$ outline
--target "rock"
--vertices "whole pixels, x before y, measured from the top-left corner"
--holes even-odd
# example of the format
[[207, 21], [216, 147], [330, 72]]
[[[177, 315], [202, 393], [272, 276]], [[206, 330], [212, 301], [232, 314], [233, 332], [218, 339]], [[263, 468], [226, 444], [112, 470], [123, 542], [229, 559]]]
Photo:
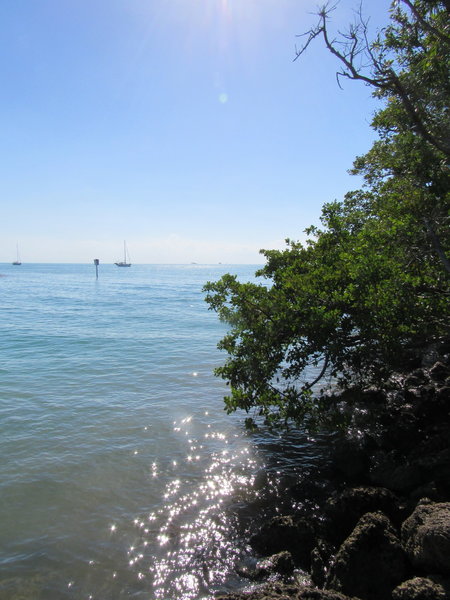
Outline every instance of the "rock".
[[250, 568], [246, 566], [240, 566], [236, 568], [236, 572], [241, 576], [255, 581], [268, 578], [275, 575], [288, 576], [292, 574], [295, 567], [292, 556], [287, 550], [261, 560], [257, 562], [254, 568]]
[[367, 472], [368, 462], [367, 453], [356, 440], [347, 439], [345, 440], [341, 440], [333, 447], [333, 467], [349, 480], [354, 481], [360, 478]]
[[413, 566], [426, 572], [445, 574], [450, 574], [450, 502], [439, 503], [421, 502], [416, 508], [410, 517], [403, 523], [401, 532], [403, 545], [408, 556]]
[[416, 387], [423, 384], [428, 383], [428, 379], [427, 375], [423, 369], [420, 368], [413, 371], [405, 378], [404, 383], [405, 387], [409, 388], [410, 387]]
[[422, 351], [421, 361], [423, 368], [428, 368], [432, 367], [434, 363], [441, 359], [443, 351], [445, 351], [443, 347], [438, 343], [431, 344], [426, 350]]
[[303, 567], [308, 569], [310, 565], [310, 554], [315, 544], [315, 533], [312, 523], [304, 519], [294, 520], [292, 516], [281, 516], [273, 518], [263, 525], [259, 531], [250, 540], [251, 546], [258, 552], [263, 555], [272, 555], [286, 550], [291, 553], [295, 561]]
[[425, 430], [426, 434], [423, 440], [418, 444], [416, 443], [414, 448], [410, 454], [413, 459], [418, 460], [434, 455], [444, 450], [450, 449], [450, 439], [448, 433], [448, 425], [449, 424], [442, 420], [440, 424], [429, 427]]
[[444, 383], [447, 377], [450, 375], [448, 366], [439, 361], [438, 360], [431, 368], [429, 372], [431, 379], [439, 383]]
[[[330, 473], [321, 471], [316, 471], [304, 477], [289, 488], [289, 493], [293, 499], [299, 501], [302, 507], [306, 505], [312, 507], [323, 504], [335, 488], [334, 473]], [[312, 508], [308, 511], [311, 512]]]
[[256, 566], [258, 568], [267, 571], [269, 575], [273, 573], [277, 573], [280, 575], [291, 575], [294, 570], [294, 562], [292, 559], [292, 554], [286, 550], [284, 551], [264, 559], [264, 560], [258, 562]]
[[293, 572], [295, 567], [292, 555], [287, 551], [283, 551], [281, 552], [258, 562], [256, 566], [257, 569], [263, 577], [267, 577], [273, 574], [285, 575], [291, 575]]
[[362, 486], [358, 487], [346, 488], [342, 493], [334, 494], [328, 499], [325, 506], [325, 510], [329, 523], [327, 532], [330, 539], [340, 544], [351, 532], [360, 518], [366, 513], [380, 511], [387, 515], [394, 522], [399, 522], [400, 508], [400, 504], [399, 500], [392, 492], [385, 488], [377, 487]]
[[384, 424], [384, 428], [383, 433], [379, 440], [379, 447], [385, 451], [393, 451], [398, 454], [407, 454], [417, 438], [420, 427], [420, 418], [416, 415], [417, 408], [417, 404], [423, 404], [422, 399], [416, 399], [411, 402], [409, 397], [415, 390], [410, 390], [405, 394], [406, 398], [406, 404], [396, 411], [395, 416], [388, 415]]
[[379, 455], [377, 462], [371, 468], [369, 477], [372, 484], [392, 490], [401, 493], [407, 493], [423, 484], [422, 470], [417, 464], [401, 461], [393, 455]]
[[269, 584], [260, 589], [249, 592], [235, 593], [224, 595], [215, 596], [215, 600], [356, 600], [335, 591], [320, 590], [306, 586], [291, 584], [283, 584]]
[[450, 447], [442, 450], [435, 453], [424, 454], [422, 457], [417, 459], [417, 464], [429, 473], [431, 477], [435, 476], [443, 470], [447, 476], [450, 472]]
[[310, 573], [312, 582], [320, 588], [324, 587], [328, 575], [330, 563], [333, 551], [332, 547], [326, 542], [322, 540], [318, 540], [317, 546], [311, 551], [311, 562]]
[[450, 381], [449, 384], [445, 383], [445, 385], [439, 388], [436, 392], [436, 400], [447, 406], [450, 400]]
[[445, 586], [431, 578], [417, 577], [406, 581], [393, 590], [392, 595], [392, 600], [446, 600], [448, 597], [445, 588]]
[[[418, 390], [418, 393], [413, 401], [415, 416], [419, 419], [421, 424], [425, 423], [429, 426], [432, 424], [439, 424], [444, 421], [448, 421], [450, 400], [450, 389], [448, 385], [444, 385], [439, 387], [433, 386], [424, 386]], [[407, 399], [413, 400], [408, 395], [412, 393], [410, 389], [406, 394]]]
[[410, 512], [412, 512], [418, 503], [420, 501], [425, 498], [428, 498], [435, 502], [442, 501], [441, 495], [439, 490], [435, 481], [431, 481], [426, 484], [412, 491], [409, 495], [409, 500], [412, 504]]
[[[417, 445], [417, 449], [411, 457], [414, 463], [422, 474], [422, 484], [418, 487], [419, 489], [427, 486], [434, 485], [436, 493], [425, 493], [421, 496], [429, 497], [438, 502], [448, 500], [450, 493], [450, 448], [446, 448], [434, 451], [430, 448], [427, 448], [425, 444]], [[411, 490], [410, 496], [420, 499], [417, 494], [417, 490]], [[421, 456], [418, 455], [422, 449]]]
[[[268, 521], [252, 539], [251, 544], [262, 556], [274, 555], [259, 561], [252, 555], [245, 576], [253, 580], [253, 591], [222, 596], [223, 600], [342, 600], [349, 599], [367, 600], [450, 600], [450, 436], [450, 353], [444, 358], [430, 352], [422, 367], [407, 375], [403, 372], [392, 378], [392, 389], [378, 397], [375, 393], [367, 399], [361, 390], [349, 390], [339, 396], [350, 422], [349, 434], [363, 432], [362, 436], [333, 438], [332, 463], [328, 462], [311, 476], [303, 471], [301, 479], [285, 489], [287, 512], [296, 506], [296, 516], [277, 517]], [[264, 491], [271, 483], [263, 470], [255, 479], [255, 489]], [[310, 570], [311, 580], [292, 571], [293, 563]], [[401, 543], [395, 529], [403, 521]], [[271, 585], [263, 584], [261, 578], [271, 578]], [[311, 582], [323, 590], [310, 587]], [[353, 486], [343, 490], [351, 481]]]
[[390, 600], [392, 590], [404, 580], [406, 572], [406, 560], [399, 540], [388, 518], [380, 512], [368, 513], [361, 518], [354, 530], [341, 546], [332, 565], [329, 579], [326, 585], [327, 589], [333, 589], [351, 596], [356, 596], [364, 600]]

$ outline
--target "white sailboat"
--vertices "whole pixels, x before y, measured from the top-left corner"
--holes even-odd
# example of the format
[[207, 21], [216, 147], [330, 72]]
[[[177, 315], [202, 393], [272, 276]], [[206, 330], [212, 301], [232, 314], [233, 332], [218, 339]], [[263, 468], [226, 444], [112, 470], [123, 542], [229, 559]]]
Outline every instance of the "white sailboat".
[[115, 265], [119, 267], [129, 267], [132, 265], [131, 264], [127, 248], [126, 243], [124, 240], [124, 257], [123, 261], [121, 261], [115, 262]]
[[12, 262], [12, 265], [16, 265], [17, 266], [22, 264], [20, 258], [18, 246], [18, 243], [16, 246], [16, 260]]

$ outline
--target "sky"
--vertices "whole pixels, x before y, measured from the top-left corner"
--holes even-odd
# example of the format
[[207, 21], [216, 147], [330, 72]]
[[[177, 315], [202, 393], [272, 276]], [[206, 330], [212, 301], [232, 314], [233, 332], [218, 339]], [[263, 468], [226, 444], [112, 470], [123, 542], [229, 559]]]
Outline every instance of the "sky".
[[[304, 228], [319, 222], [322, 205], [362, 185], [359, 179], [347, 174], [355, 157], [368, 150], [375, 137], [369, 123], [379, 105], [371, 96], [371, 89], [358, 82], [345, 82], [341, 90], [336, 82], [337, 62], [317, 40], [300, 60], [294, 61], [296, 47], [302, 44], [301, 35], [315, 23], [318, 3], [310, 0], [38, 0], [1, 0], [0, 11], [0, 262], [12, 262], [18, 245], [22, 262], [113, 262], [122, 258], [125, 239], [133, 263], [263, 263], [260, 248], [283, 248], [285, 238], [304, 240]], [[364, 0], [363, 9], [373, 31], [387, 23], [389, 0]], [[344, 30], [353, 19], [360, 0], [341, 0], [333, 14], [333, 28]]]

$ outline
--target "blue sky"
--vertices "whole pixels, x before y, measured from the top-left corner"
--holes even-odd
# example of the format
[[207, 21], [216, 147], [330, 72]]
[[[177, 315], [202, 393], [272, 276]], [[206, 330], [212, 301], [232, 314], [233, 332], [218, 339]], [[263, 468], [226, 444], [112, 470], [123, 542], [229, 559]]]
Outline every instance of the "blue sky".
[[[318, 221], [322, 205], [359, 186], [359, 180], [346, 174], [355, 156], [367, 150], [375, 136], [368, 125], [377, 106], [368, 87], [347, 81], [341, 91], [334, 78], [337, 65], [317, 41], [301, 60], [293, 62], [298, 36], [314, 23], [317, 1], [301, 0], [38, 0], [3, 0], [0, 4], [0, 196], [2, 203], [0, 226], [0, 262], [12, 262], [18, 241], [23, 262], [91, 262], [95, 256], [107, 264], [120, 258], [125, 238], [134, 263], [261, 263], [258, 249], [283, 247], [285, 237], [302, 240], [305, 227]], [[374, 30], [387, 22], [389, 1], [365, 0], [363, 6]], [[342, 0], [334, 13], [333, 26], [344, 30], [359, 0]]]

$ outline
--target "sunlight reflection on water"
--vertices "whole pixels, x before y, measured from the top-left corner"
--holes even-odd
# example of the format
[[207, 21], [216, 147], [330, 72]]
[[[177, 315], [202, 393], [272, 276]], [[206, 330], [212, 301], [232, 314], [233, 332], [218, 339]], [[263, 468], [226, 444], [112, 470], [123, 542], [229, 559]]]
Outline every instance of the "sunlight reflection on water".
[[[194, 486], [191, 481], [183, 480], [183, 464], [179, 465], [179, 476], [167, 483], [164, 493], [164, 504], [160, 509], [143, 517], [139, 516], [134, 521], [138, 541], [129, 550], [128, 565], [138, 580], [147, 579], [153, 590], [154, 597], [162, 600], [171, 597], [182, 598], [187, 600], [206, 596], [211, 589], [220, 587], [231, 573], [240, 552], [236, 543], [236, 524], [233, 516], [227, 509], [227, 500], [251, 487], [256, 464], [250, 455], [247, 445], [235, 435], [231, 449], [226, 434], [219, 431], [210, 430], [198, 436], [184, 430], [193, 419], [189, 417], [174, 424], [174, 430], [183, 436], [188, 432], [186, 462], [198, 462], [198, 478]], [[217, 449], [211, 454], [205, 450], [203, 440], [214, 440]]]
[[[248, 436], [242, 429], [241, 415], [224, 415], [223, 406], [224, 385], [211, 374], [221, 360], [215, 345], [226, 329], [206, 308], [201, 289], [207, 279], [215, 280], [230, 267], [138, 266], [126, 274], [104, 265], [100, 282], [93, 283], [90, 265], [26, 265], [1, 283], [9, 315], [0, 324], [2, 357], [2, 402], [0, 406], [0, 490], [3, 496], [0, 508], [0, 600], [117, 600], [126, 599], [191, 600], [247, 584], [234, 571], [235, 564], [246, 551], [247, 530], [263, 514], [261, 501], [276, 493], [283, 465], [309, 465], [316, 455], [303, 452], [300, 463], [290, 441], [263, 434]], [[265, 490], [254, 486], [255, 476], [266, 469]], [[247, 280], [255, 269], [243, 265], [240, 275]], [[293, 444], [300, 449], [305, 442], [303, 437]]]

